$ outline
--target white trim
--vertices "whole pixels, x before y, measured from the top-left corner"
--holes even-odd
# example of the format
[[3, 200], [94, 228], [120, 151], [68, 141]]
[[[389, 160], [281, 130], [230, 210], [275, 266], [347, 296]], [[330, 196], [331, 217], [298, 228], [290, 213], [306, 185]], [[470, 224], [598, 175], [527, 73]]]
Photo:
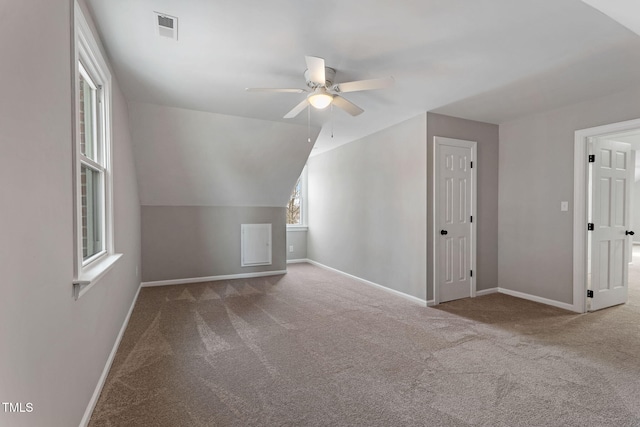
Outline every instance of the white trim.
[[338, 273], [345, 276], [363, 283], [386, 291], [393, 294], [404, 298], [415, 303], [417, 303], [423, 306], [427, 306], [427, 301], [423, 299], [416, 297], [373, 282], [367, 280], [350, 274], [337, 269], [333, 268], [309, 259], [305, 261], [320, 268], [321, 268]]
[[90, 289], [113, 267], [117, 260], [121, 258], [123, 254], [114, 254], [103, 257], [99, 260], [93, 261], [96, 262], [89, 267], [83, 268], [82, 273], [73, 281], [74, 287], [74, 297], [76, 300], [83, 296]]
[[278, 270], [276, 271], [271, 271], [248, 273], [201, 277], [193, 278], [177, 279], [156, 281], [142, 282], [141, 287], [150, 287], [199, 283], [213, 281], [249, 278], [263, 277], [286, 274], [287, 270]]
[[433, 285], [434, 305], [439, 304], [440, 298], [438, 285], [439, 281], [439, 268], [438, 256], [439, 258], [437, 231], [440, 218], [438, 207], [439, 191], [437, 180], [440, 170], [438, 162], [438, 152], [440, 146], [445, 145], [467, 148], [471, 150], [471, 161], [474, 165], [471, 169], [471, 176], [472, 182], [471, 187], [471, 216], [476, 220], [471, 225], [471, 269], [474, 273], [470, 280], [471, 287], [470, 292], [471, 297], [476, 297], [477, 277], [476, 253], [477, 239], [477, 141], [471, 141], [434, 136], [433, 141], [432, 162], [433, 160], [432, 193], [432, 251]]
[[286, 263], [289, 264], [306, 263], [310, 263], [310, 261], [309, 260], [305, 258], [306, 259], [297, 259], [287, 260]]
[[427, 307], [432, 307], [437, 305], [434, 300], [427, 300]]
[[575, 131], [574, 152], [574, 205], [573, 228], [573, 302], [571, 310], [576, 312], [583, 313], [587, 311], [587, 302], [586, 298], [587, 282], [587, 179], [588, 166], [587, 161], [587, 151], [588, 147], [587, 140], [590, 137], [603, 135], [611, 133], [628, 131], [640, 128], [640, 119], [614, 123]]
[[476, 296], [482, 296], [500, 292], [500, 288], [496, 287], [492, 288], [483, 290], [480, 290], [476, 292]]
[[503, 288], [498, 288], [498, 293], [509, 295], [515, 297], [540, 303], [571, 311], [575, 311], [574, 309], [574, 305], [553, 300], [533, 295], [507, 289]]
[[138, 298], [141, 287], [141, 285], [139, 285], [129, 310], [126, 316], [122, 326], [115, 341], [111, 352], [106, 362], [105, 366], [99, 379], [93, 394], [88, 404], [82, 419], [79, 425], [81, 427], [86, 427], [89, 422], [105, 383], [110, 369], [125, 331]]
[[288, 232], [300, 232], [304, 231], [304, 232], [308, 231], [308, 226], [304, 225], [287, 225], [286, 230]]

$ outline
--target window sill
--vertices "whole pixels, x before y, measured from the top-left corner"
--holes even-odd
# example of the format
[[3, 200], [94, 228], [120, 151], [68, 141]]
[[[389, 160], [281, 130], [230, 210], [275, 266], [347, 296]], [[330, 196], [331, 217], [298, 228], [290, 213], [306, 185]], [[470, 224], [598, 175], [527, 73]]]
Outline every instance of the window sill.
[[287, 225], [287, 231], [308, 231], [308, 226], [300, 225]]
[[90, 267], [84, 269], [73, 282], [73, 295], [75, 300], [77, 300], [85, 294], [90, 289], [115, 265], [116, 261], [122, 257], [122, 254], [111, 254], [113, 255], [108, 255], [103, 258], [92, 263]]

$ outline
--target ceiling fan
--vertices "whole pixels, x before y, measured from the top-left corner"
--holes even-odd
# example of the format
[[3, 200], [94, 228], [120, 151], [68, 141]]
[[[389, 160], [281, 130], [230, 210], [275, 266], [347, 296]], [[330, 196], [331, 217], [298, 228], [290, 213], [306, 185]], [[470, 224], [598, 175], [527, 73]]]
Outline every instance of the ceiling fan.
[[310, 105], [318, 109], [323, 109], [330, 105], [334, 105], [355, 117], [365, 110], [337, 94], [342, 93], [388, 88], [395, 82], [392, 77], [356, 81], [334, 84], [336, 70], [325, 66], [324, 58], [305, 56], [307, 68], [304, 74], [308, 89], [286, 88], [246, 88], [247, 92], [309, 93], [306, 98], [285, 115], [284, 118], [294, 118]]

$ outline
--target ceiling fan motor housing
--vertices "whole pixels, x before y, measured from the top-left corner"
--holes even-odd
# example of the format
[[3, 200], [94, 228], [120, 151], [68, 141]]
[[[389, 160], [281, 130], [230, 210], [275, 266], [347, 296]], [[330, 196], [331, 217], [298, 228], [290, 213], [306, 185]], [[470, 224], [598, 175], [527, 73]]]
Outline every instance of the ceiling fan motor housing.
[[[325, 83], [324, 87], [328, 88], [332, 86], [334, 82], [336, 71], [335, 69], [329, 67], [325, 67]], [[318, 88], [316, 87], [322, 86], [315, 82], [312, 82], [309, 77], [310, 72], [307, 69], [304, 73], [304, 76], [307, 86], [313, 89]]]

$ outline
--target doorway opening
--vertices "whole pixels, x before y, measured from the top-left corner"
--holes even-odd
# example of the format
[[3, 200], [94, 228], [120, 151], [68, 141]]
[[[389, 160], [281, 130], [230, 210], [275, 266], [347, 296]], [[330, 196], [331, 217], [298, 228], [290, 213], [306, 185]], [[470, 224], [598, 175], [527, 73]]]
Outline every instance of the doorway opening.
[[[630, 286], [640, 288], [640, 282], [636, 284], [635, 264], [630, 275], [629, 264], [633, 259], [633, 240], [640, 244], [640, 179], [640, 154], [636, 155], [640, 149], [640, 119], [575, 131], [574, 164], [574, 256], [573, 310], [577, 312], [593, 311], [627, 302]], [[640, 264], [640, 246], [637, 251], [636, 264]]]

